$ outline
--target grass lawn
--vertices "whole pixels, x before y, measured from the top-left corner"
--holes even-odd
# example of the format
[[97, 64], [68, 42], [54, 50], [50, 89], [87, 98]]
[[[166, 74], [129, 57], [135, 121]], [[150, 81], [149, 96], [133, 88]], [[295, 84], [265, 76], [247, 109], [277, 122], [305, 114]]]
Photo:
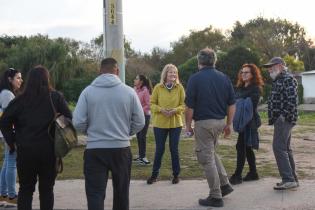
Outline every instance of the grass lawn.
[[[194, 142], [193, 138], [188, 138], [186, 139], [182, 138], [180, 142], [179, 151], [180, 155], [181, 171], [180, 175], [182, 179], [204, 179], [203, 171], [197, 161], [194, 151]], [[58, 175], [58, 179], [74, 179], [83, 178], [83, 159], [84, 147], [77, 147], [70, 152], [64, 160], [64, 169], [63, 173]], [[151, 174], [153, 157], [154, 157], [155, 144], [152, 129], [151, 127], [148, 132], [147, 147], [147, 157], [151, 162], [151, 164], [147, 166], [138, 165], [133, 162], [132, 169], [132, 179], [147, 179]], [[219, 145], [218, 150], [217, 150], [229, 175], [231, 175], [235, 169], [236, 155], [235, 145], [234, 143], [230, 145]], [[170, 156], [170, 154], [167, 143], [160, 172], [160, 179], [166, 180], [171, 179], [172, 175]], [[260, 177], [274, 176], [278, 176], [278, 173], [276, 169], [275, 164], [269, 161], [264, 161], [256, 163]], [[315, 125], [315, 113], [300, 113], [300, 116], [298, 124], [305, 125]], [[134, 156], [138, 154], [137, 139], [133, 139], [131, 142], [132, 153]], [[267, 113], [261, 113], [262, 121], [265, 125], [267, 122]], [[263, 156], [267, 151], [260, 149], [257, 153]], [[2, 157], [3, 150], [3, 146], [1, 143], [0, 150], [0, 154]], [[233, 135], [230, 140], [236, 142], [236, 135]], [[246, 162], [244, 172], [248, 171]]]

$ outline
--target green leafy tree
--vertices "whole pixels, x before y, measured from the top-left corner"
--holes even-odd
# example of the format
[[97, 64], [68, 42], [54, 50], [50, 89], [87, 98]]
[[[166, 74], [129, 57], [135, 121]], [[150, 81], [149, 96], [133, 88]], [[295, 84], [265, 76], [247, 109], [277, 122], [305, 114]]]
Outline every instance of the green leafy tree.
[[295, 72], [300, 72], [304, 71], [304, 65], [303, 61], [301, 61], [297, 59], [296, 59], [292, 56], [287, 55], [284, 57], [284, 61], [285, 61], [287, 66], [290, 71]]
[[181, 83], [186, 87], [189, 77], [196, 72], [197, 72], [198, 68], [198, 62], [196, 56], [193, 57], [189, 59], [184, 63], [178, 67], [179, 71], [179, 75]]
[[245, 46], [255, 50], [261, 56], [264, 61], [268, 60], [272, 57], [276, 56], [295, 55], [302, 56], [303, 52], [303, 46], [309, 46], [310, 42], [306, 40], [306, 34], [304, 28], [297, 23], [292, 23], [285, 19], [268, 19], [261, 17], [257, 17], [257, 18], [250, 20], [243, 25], [239, 22], [236, 22], [232, 31], [231, 32], [231, 38], [230, 40], [232, 44], [241, 44]]
[[246, 48], [242, 46], [238, 46], [234, 48], [233, 48], [225, 53], [221, 53], [220, 57], [219, 55], [218, 57], [217, 68], [229, 76], [233, 84], [236, 84], [237, 78], [238, 73], [244, 63], [252, 63], [258, 66], [260, 65], [260, 61], [258, 56], [255, 52], [250, 49]]
[[315, 70], [315, 46], [311, 47], [309, 47], [305, 48], [305, 49], [302, 59], [304, 63], [305, 71]]
[[167, 60], [172, 61], [173, 64], [178, 65], [182, 64], [187, 60], [194, 56], [196, 56], [198, 52], [202, 49], [206, 47], [210, 47], [215, 50], [221, 50], [226, 48], [227, 41], [225, 37], [220, 30], [214, 29], [211, 25], [203, 30], [197, 31], [190, 31], [190, 34], [187, 36], [182, 36], [178, 41], [171, 43], [172, 50], [170, 52], [166, 57]]

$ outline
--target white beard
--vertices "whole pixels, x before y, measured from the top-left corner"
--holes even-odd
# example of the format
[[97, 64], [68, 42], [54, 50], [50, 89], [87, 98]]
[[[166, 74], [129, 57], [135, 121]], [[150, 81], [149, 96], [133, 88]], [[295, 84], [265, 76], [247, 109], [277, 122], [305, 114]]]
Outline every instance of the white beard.
[[274, 81], [276, 79], [280, 72], [278, 71], [274, 71], [269, 74], [272, 80]]

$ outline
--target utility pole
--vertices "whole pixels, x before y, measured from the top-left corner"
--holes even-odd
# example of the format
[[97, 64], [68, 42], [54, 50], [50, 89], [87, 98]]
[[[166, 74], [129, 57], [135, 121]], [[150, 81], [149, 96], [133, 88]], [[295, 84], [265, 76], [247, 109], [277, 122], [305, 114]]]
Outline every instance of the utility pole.
[[112, 57], [116, 59], [118, 63], [120, 71], [120, 75], [119, 76], [122, 81], [125, 82], [125, 69], [124, 48], [123, 25], [122, 4], [122, 0], [103, 0], [103, 14], [104, 28], [103, 37], [104, 57]]

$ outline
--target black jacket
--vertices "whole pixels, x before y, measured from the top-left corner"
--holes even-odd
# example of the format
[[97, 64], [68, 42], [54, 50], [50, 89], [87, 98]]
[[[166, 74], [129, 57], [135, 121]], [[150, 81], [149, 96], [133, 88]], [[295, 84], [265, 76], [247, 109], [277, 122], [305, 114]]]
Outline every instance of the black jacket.
[[[22, 97], [16, 97], [8, 106], [2, 116], [0, 120], [0, 128], [4, 136], [5, 140], [11, 148], [15, 143], [19, 147], [30, 147], [34, 145], [48, 142], [51, 143], [51, 140], [48, 133], [48, 129], [54, 117], [54, 113], [52, 108], [50, 98], [48, 93], [47, 96], [44, 97], [36, 103], [28, 103], [24, 101]], [[60, 113], [69, 118], [72, 118], [72, 115], [63, 96], [57, 91], [52, 91], [51, 94], [54, 105], [57, 112]]]
[[244, 87], [238, 88], [236, 92], [236, 97], [239, 98], [245, 98], [250, 97], [251, 100], [253, 105], [253, 116], [252, 120], [248, 123], [243, 132], [238, 137], [239, 141], [241, 139], [239, 138], [244, 138], [246, 146], [248, 147], [252, 147], [254, 149], [258, 149], [259, 147], [259, 139], [258, 128], [261, 124], [261, 120], [257, 110], [258, 102], [259, 104], [260, 92], [259, 87], [253, 84], [250, 85], [246, 87]]
[[242, 98], [246, 99], [244, 98], [250, 97], [252, 101], [253, 107], [253, 118], [249, 123], [250, 127], [253, 129], [257, 129], [261, 124], [261, 120], [257, 110], [258, 102], [259, 104], [260, 94], [260, 90], [258, 86], [252, 84], [246, 87], [237, 88], [236, 91], [236, 97], [237, 99]]

